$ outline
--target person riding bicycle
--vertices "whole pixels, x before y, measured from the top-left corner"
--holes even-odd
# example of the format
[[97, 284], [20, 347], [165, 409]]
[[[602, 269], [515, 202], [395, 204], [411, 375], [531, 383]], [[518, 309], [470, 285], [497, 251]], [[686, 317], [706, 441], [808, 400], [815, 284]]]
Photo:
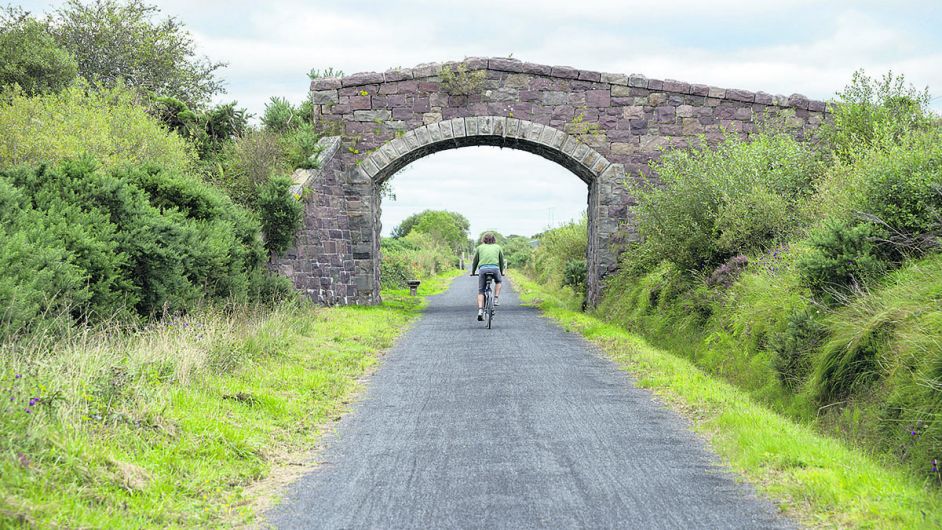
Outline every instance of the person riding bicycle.
[[483, 242], [476, 247], [472, 265], [472, 275], [476, 271], [479, 275], [477, 303], [478, 307], [477, 321], [482, 321], [484, 317], [484, 294], [488, 275], [492, 276], [496, 285], [494, 296], [494, 306], [498, 305], [501, 288], [501, 277], [504, 271], [505, 263], [501, 247], [495, 243], [495, 234], [488, 232], [483, 235]]

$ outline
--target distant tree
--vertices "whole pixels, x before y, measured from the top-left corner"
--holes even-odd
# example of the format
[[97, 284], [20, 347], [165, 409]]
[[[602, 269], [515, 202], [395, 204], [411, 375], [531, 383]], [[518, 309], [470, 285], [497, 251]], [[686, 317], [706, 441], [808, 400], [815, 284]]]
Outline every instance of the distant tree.
[[0, 85], [6, 86], [15, 84], [21, 87], [27, 95], [59, 91], [74, 80], [78, 71], [76, 60], [69, 52], [59, 46], [43, 24], [36, 20], [20, 9], [9, 7], [0, 11]]
[[155, 20], [160, 13], [159, 8], [139, 0], [96, 0], [86, 4], [78, 0], [70, 0], [48, 17], [47, 24], [58, 43], [76, 58], [80, 75], [91, 81], [112, 87], [121, 78], [125, 84], [154, 94], [176, 98], [193, 108], [200, 108], [209, 103], [211, 97], [223, 91], [222, 82], [216, 76], [216, 72], [226, 64], [197, 57], [192, 36], [180, 21], [173, 17]]
[[459, 252], [466, 249], [470, 224], [466, 217], [458, 213], [442, 210], [426, 210], [408, 217], [393, 230], [392, 235], [395, 239], [407, 236], [410, 232], [414, 231], [427, 234], [441, 241], [454, 251]]

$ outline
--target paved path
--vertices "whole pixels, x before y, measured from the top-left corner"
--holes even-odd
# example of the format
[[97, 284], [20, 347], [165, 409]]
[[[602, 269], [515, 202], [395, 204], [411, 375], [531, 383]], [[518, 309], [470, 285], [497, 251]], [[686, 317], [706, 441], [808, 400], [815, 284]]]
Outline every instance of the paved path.
[[353, 413], [344, 417], [320, 458], [322, 465], [294, 485], [281, 505], [267, 516], [279, 528], [766, 528], [791, 527], [774, 509], [717, 467], [715, 458], [676, 415], [653, 402], [649, 393], [632, 386], [627, 376], [577, 335], [567, 333], [533, 309], [520, 306], [515, 293], [506, 292], [492, 330], [484, 329], [473, 316], [474, 277], [456, 279], [449, 291], [434, 298], [425, 314], [388, 354]]

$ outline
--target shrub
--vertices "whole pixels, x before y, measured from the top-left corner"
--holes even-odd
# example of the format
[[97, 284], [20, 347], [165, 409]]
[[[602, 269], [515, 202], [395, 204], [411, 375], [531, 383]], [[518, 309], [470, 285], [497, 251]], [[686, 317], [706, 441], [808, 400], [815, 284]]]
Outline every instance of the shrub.
[[56, 163], [83, 154], [94, 157], [107, 170], [127, 163], [158, 166], [170, 172], [185, 172], [193, 168], [196, 159], [194, 150], [183, 138], [169, 131], [136, 102], [135, 92], [121, 86], [111, 89], [92, 90], [86, 85], [79, 84], [59, 92], [30, 97], [20, 90], [11, 89], [3, 92], [0, 105], [0, 169], [23, 164]]
[[872, 224], [864, 222], [854, 223], [838, 220], [828, 220], [809, 235], [810, 250], [800, 258], [797, 264], [803, 283], [815, 293], [829, 300], [833, 295], [850, 292], [869, 280], [874, 278], [885, 269], [885, 264], [877, 257], [872, 239], [878, 231]]
[[895, 76], [890, 71], [879, 80], [871, 78], [861, 69], [853, 73], [851, 82], [843, 91], [838, 93], [838, 99], [828, 107], [834, 120], [822, 127], [822, 135], [838, 158], [845, 161], [849, 161], [879, 145], [891, 145], [912, 132], [929, 129], [933, 115], [928, 111], [930, 98], [927, 89], [919, 90], [911, 85], [906, 86], [904, 76]]
[[8, 12], [4, 20], [0, 21], [0, 86], [17, 85], [28, 95], [59, 91], [70, 84], [76, 77], [78, 68], [74, 57], [59, 46], [41, 23], [21, 13]]
[[504, 253], [507, 266], [511, 268], [523, 268], [528, 261], [533, 251], [530, 238], [522, 236], [512, 235], [506, 237], [502, 243], [502, 248]]
[[533, 251], [527, 266], [527, 273], [542, 284], [557, 288], [562, 287], [565, 281], [565, 276], [568, 264], [586, 260], [588, 234], [587, 219], [584, 215], [579, 222], [570, 223], [554, 229], [549, 230], [537, 236], [539, 244]]
[[381, 245], [382, 258], [381, 263], [381, 281], [384, 288], [405, 288], [409, 280], [421, 280], [437, 274], [455, 266], [457, 259], [453, 252], [440, 240], [426, 233], [414, 231], [401, 238], [384, 238]]
[[265, 236], [265, 246], [270, 254], [276, 254], [287, 250], [294, 240], [295, 235], [300, 227], [303, 213], [303, 204], [294, 197], [290, 191], [291, 179], [286, 177], [272, 178], [259, 190], [257, 200], [257, 209], [261, 216], [262, 229]]
[[634, 212], [641, 243], [628, 254], [628, 260], [641, 260], [640, 269], [647, 269], [665, 258], [684, 270], [712, 269], [736, 254], [745, 254], [764, 251], [795, 233], [802, 223], [800, 206], [812, 192], [822, 166], [811, 148], [784, 134], [759, 134], [750, 143], [731, 136], [715, 149], [705, 145], [685, 151], [671, 151], [653, 166], [659, 177], [659, 183], [650, 182], [634, 187], [639, 203]]
[[792, 390], [796, 389], [806, 380], [812, 366], [813, 356], [827, 336], [827, 327], [819, 321], [819, 309], [808, 307], [790, 314], [786, 322], [786, 327], [783, 331], [771, 334], [768, 340], [768, 347], [774, 354], [773, 365], [783, 385]]
[[186, 311], [202, 300], [245, 300], [249, 293], [272, 290], [254, 282], [265, 283], [264, 255], [258, 223], [250, 213], [234, 205], [228, 197], [196, 179], [153, 168], [129, 167], [106, 172], [87, 158], [47, 167], [17, 169], [0, 172], [0, 200], [5, 205], [2, 221], [3, 238], [0, 274], [0, 303], [11, 308], [0, 334], [18, 332], [28, 326], [62, 318], [96, 321], [133, 314], [147, 316]]
[[578, 293], [585, 293], [586, 287], [587, 267], [587, 263], [585, 259], [571, 260], [566, 263], [563, 273], [563, 286], [569, 287]]
[[706, 279], [706, 284], [711, 287], [720, 286], [727, 288], [731, 287], [736, 280], [746, 268], [749, 263], [748, 257], [740, 254], [729, 259], [722, 265], [716, 268]]
[[458, 96], [465, 96], [477, 93], [482, 90], [486, 77], [486, 72], [482, 70], [473, 71], [469, 71], [466, 64], [462, 63], [453, 68], [447, 65], [442, 67], [440, 73], [443, 88], [451, 95]]

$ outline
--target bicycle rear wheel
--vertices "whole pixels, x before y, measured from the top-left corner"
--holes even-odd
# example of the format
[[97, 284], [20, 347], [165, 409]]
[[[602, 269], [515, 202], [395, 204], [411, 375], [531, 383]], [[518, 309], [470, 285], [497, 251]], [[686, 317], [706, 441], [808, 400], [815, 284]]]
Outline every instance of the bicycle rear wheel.
[[489, 295], [486, 301], [486, 317], [487, 329], [492, 329], [492, 321], [494, 313], [493, 300], [493, 295]]

